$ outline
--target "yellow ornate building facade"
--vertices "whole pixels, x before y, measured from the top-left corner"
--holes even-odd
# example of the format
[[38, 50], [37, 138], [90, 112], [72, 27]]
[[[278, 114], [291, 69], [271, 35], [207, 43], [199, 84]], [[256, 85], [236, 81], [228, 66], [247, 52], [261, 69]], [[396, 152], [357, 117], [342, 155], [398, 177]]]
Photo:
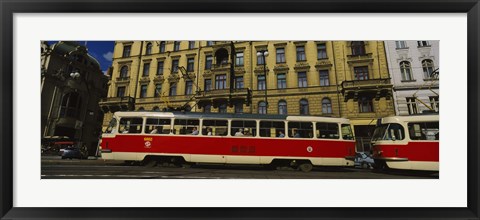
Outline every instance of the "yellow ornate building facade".
[[351, 119], [360, 142], [362, 137], [367, 137], [375, 124], [374, 119], [395, 114], [392, 96], [392, 87], [388, 71], [384, 42], [380, 41], [116, 41], [114, 50], [113, 63], [111, 67], [108, 97], [100, 103], [105, 113], [104, 126], [108, 124], [113, 112], [120, 110], [142, 110], [163, 111], [175, 109], [187, 111], [204, 112], [309, 115], [343, 117]]

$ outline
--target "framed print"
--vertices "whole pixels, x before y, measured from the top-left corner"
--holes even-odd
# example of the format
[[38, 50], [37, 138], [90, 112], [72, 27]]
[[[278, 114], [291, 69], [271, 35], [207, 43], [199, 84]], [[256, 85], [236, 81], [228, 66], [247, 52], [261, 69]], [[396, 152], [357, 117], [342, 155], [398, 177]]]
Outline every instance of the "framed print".
[[[91, 218], [96, 219], [137, 218], [190, 219], [230, 218], [263, 219], [357, 219], [386, 218], [418, 219], [427, 218], [479, 219], [478, 165], [478, 37], [479, 6], [477, 0], [461, 1], [378, 2], [374, 1], [307, 2], [275, 1], [244, 2], [240, 1], [129, 1], [55, 2], [41, 1], [1, 1], [2, 18], [1, 57], [2, 108], [1, 121], [1, 219]], [[444, 74], [439, 86], [440, 65]], [[440, 115], [439, 94], [443, 102]]]

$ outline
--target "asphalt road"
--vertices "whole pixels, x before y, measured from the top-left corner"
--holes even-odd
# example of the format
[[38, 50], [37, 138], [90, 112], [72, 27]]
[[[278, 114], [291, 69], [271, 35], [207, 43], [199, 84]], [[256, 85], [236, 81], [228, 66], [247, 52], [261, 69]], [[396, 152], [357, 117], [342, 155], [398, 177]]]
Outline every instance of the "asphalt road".
[[69, 159], [63, 160], [58, 157], [53, 156], [51, 157], [42, 157], [41, 178], [44, 179], [437, 179], [439, 175], [430, 173], [395, 171], [381, 172], [369, 169], [349, 168], [323, 167], [315, 167], [312, 171], [307, 173], [289, 168], [266, 169], [260, 166], [204, 165], [196, 165], [189, 168], [166, 166], [161, 166], [149, 167], [134, 165], [128, 165], [122, 162], [112, 161], [107, 161], [90, 157], [88, 160]]

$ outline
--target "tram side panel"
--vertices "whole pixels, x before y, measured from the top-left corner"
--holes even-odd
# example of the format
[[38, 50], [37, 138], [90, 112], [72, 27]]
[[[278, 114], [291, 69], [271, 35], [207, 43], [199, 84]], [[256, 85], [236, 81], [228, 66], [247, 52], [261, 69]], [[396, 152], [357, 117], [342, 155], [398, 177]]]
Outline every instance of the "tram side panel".
[[306, 159], [311, 161], [315, 165], [346, 166], [352, 166], [353, 162], [343, 159], [347, 156], [355, 154], [353, 141], [334, 140], [296, 139], [278, 139], [225, 137], [185, 136], [176, 136], [138, 135], [118, 134], [113, 138], [105, 138], [102, 142], [102, 149], [108, 149], [111, 153], [102, 154], [103, 159], [128, 160], [143, 160], [147, 155], [166, 156], [181, 156], [188, 162], [211, 163], [257, 164], [269, 164], [275, 159]]

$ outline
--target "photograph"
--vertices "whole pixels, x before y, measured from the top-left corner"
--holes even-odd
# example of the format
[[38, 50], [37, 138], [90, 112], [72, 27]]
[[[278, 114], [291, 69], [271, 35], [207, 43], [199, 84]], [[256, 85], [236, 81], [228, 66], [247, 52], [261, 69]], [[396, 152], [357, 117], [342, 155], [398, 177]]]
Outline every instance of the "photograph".
[[42, 40], [39, 45], [41, 50], [41, 179], [439, 179], [439, 104], [440, 40], [358, 40], [354, 41], [324, 40], [209, 41], [199, 40], [154, 40], [88, 41]]

